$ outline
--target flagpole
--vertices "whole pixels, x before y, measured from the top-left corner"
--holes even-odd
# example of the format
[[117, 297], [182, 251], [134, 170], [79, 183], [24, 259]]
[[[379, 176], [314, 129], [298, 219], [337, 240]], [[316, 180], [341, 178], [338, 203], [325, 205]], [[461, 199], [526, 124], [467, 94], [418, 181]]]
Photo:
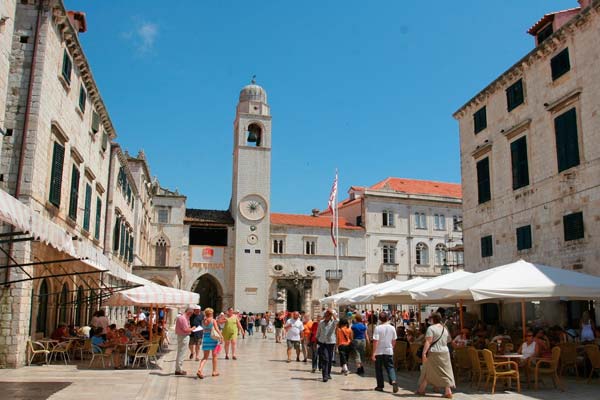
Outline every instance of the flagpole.
[[[338, 191], [336, 189], [334, 206], [335, 214], [335, 240], [336, 246], [335, 244], [336, 262], [336, 267], [338, 278], [339, 276], [339, 219], [337, 203], [337, 193]], [[337, 168], [336, 169], [336, 179], [338, 182], [338, 188], [339, 186], [339, 178]]]

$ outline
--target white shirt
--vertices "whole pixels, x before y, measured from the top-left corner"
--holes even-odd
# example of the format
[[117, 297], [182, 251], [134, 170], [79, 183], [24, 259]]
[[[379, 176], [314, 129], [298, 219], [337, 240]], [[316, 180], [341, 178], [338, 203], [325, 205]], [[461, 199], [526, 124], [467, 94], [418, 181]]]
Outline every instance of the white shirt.
[[393, 350], [392, 341], [397, 339], [396, 333], [396, 329], [388, 323], [384, 323], [375, 327], [373, 335], [373, 340], [377, 341], [377, 345], [374, 355], [389, 355], [393, 356]]
[[138, 316], [138, 321], [142, 321], [146, 320], [147, 317], [146, 316], [144, 312], [140, 312]]
[[524, 358], [529, 358], [535, 355], [536, 349], [536, 343], [534, 340], [531, 344], [527, 344], [525, 341], [522, 345], [522, 354]]
[[304, 326], [301, 320], [299, 319], [291, 319], [291, 318], [286, 321], [286, 326], [289, 326], [289, 328], [286, 335], [286, 339], [292, 341], [300, 341], [300, 335], [304, 328]]

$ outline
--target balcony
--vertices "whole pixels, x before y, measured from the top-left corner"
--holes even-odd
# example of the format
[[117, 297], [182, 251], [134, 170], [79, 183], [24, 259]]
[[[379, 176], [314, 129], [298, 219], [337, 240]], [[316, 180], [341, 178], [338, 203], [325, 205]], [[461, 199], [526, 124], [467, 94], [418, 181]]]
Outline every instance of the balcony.
[[393, 274], [397, 274], [398, 272], [398, 264], [394, 264], [386, 263], [381, 265], [383, 266], [382, 267], [383, 273]]
[[340, 268], [340, 270], [331, 270], [329, 269], [325, 271], [325, 276], [327, 281], [338, 281], [342, 280], [343, 276], [343, 272]]

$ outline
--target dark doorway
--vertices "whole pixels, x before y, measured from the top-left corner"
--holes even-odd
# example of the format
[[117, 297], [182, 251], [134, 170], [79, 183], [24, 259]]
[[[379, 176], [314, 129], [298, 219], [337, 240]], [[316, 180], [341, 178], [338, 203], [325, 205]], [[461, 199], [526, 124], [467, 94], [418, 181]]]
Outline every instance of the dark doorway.
[[287, 311], [302, 311], [303, 305], [303, 295], [297, 287], [286, 287], [287, 295]]
[[194, 291], [199, 294], [200, 298], [199, 303], [203, 310], [209, 307], [213, 309], [215, 313], [221, 312], [223, 307], [221, 290], [219, 282], [213, 277], [211, 275], [205, 274], [198, 279]]

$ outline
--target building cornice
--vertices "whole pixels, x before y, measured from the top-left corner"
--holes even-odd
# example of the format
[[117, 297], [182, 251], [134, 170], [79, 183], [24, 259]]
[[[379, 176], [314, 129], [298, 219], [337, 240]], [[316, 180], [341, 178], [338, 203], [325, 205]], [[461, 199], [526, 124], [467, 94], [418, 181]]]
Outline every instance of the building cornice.
[[103, 100], [101, 96], [80, 42], [78, 36], [78, 32], [69, 19], [62, 0], [55, 0], [52, 11], [52, 16], [73, 59], [74, 63], [78, 68], [81, 78], [85, 85], [87, 92], [89, 98], [93, 104], [101, 119], [102, 125], [111, 139], [115, 139], [117, 135]]
[[527, 54], [461, 107], [452, 116], [458, 120], [465, 116], [468, 110], [472, 108], [477, 108], [485, 102], [492, 94], [501, 89], [521, 75], [527, 69], [533, 64], [538, 61], [546, 58], [560, 48], [573, 33], [588, 23], [592, 17], [600, 12], [600, 0], [593, 0], [590, 6], [583, 10], [539, 45], [533, 49]]
[[409, 194], [390, 190], [388, 191], [379, 189], [375, 190], [370, 189], [366, 189], [364, 193], [364, 197], [370, 197], [372, 198], [377, 197], [398, 199], [415, 200], [436, 202], [443, 203], [462, 204], [462, 199], [453, 197], [431, 195], [421, 194]]

